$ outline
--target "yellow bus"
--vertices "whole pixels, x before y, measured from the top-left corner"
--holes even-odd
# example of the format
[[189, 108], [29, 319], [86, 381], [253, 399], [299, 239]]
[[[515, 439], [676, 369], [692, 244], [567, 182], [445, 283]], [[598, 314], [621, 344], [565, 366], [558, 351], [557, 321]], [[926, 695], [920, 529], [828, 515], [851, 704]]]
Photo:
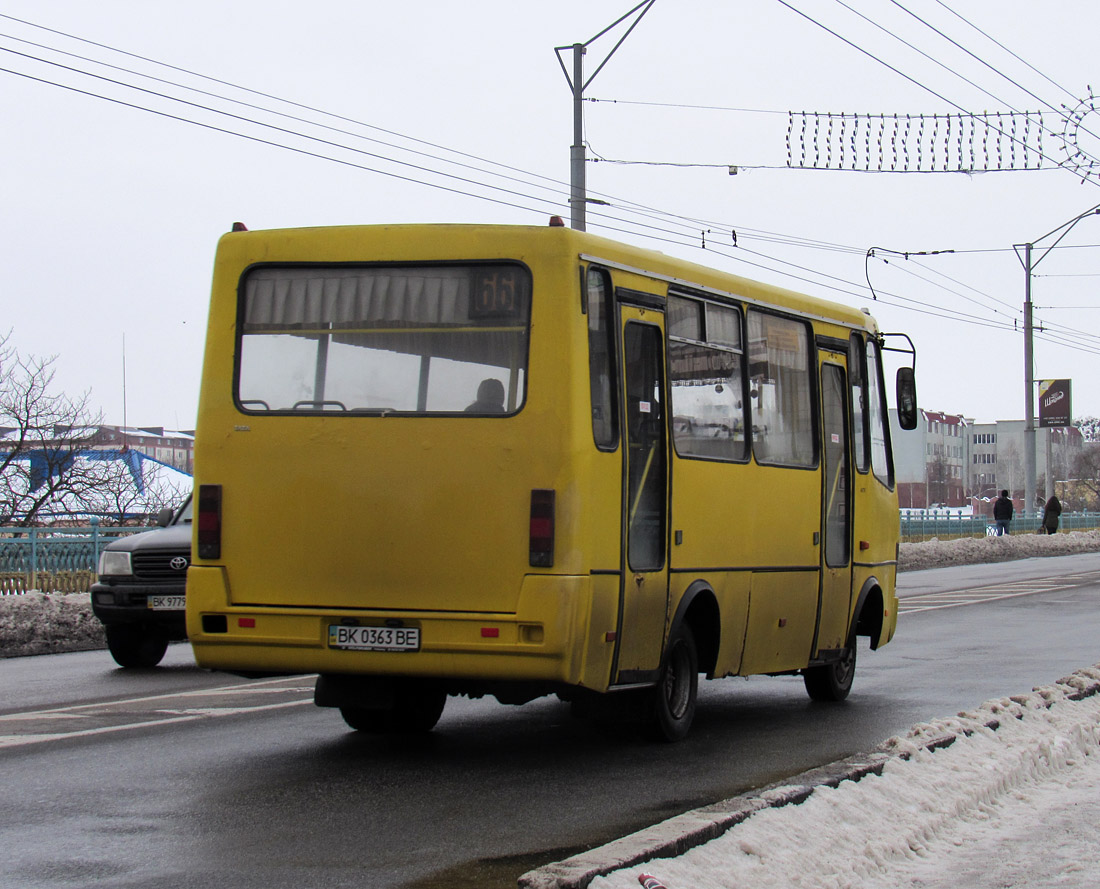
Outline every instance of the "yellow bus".
[[[896, 626], [895, 576], [899, 527], [883, 375], [884, 338], [869, 314], [566, 228], [555, 218], [550, 226], [392, 225], [249, 231], [239, 224], [221, 239], [216, 257], [195, 449], [196, 514], [193, 564], [187, 581], [187, 629], [199, 666], [251, 675], [316, 673], [316, 704], [338, 708], [351, 728], [371, 732], [426, 731], [435, 726], [449, 695], [492, 696], [512, 704], [555, 693], [586, 711], [625, 701], [657, 739], [684, 738], [695, 714], [699, 675], [801, 674], [813, 699], [843, 700], [852, 685], [858, 635], [875, 648], [890, 641]], [[897, 385], [903, 425], [916, 420], [912, 370], [904, 366]]]

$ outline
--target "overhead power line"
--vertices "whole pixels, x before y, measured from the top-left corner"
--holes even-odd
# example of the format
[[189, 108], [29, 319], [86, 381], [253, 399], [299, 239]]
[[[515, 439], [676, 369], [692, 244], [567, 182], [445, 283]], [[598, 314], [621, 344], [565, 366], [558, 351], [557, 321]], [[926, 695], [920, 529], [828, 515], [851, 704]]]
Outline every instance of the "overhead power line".
[[[168, 77], [161, 77], [11, 35], [0, 35], [80, 64], [64, 64], [53, 59], [0, 46], [12, 58], [92, 81], [82, 87], [11, 66], [0, 71], [77, 94], [313, 158], [529, 212], [561, 212], [568, 194], [568, 184], [531, 172], [279, 97], [50, 29], [43, 30], [215, 85], [204, 90]], [[602, 229], [683, 247], [704, 247], [707, 252], [739, 264], [840, 294], [847, 299], [865, 299], [869, 291], [863, 284], [751, 249], [745, 242], [863, 255], [863, 249], [818, 239], [805, 238], [672, 213], [631, 200], [601, 194], [608, 202], [593, 213]], [[918, 300], [879, 288], [876, 295], [881, 303], [948, 320], [1007, 330], [1014, 325], [924, 300]], [[927, 278], [923, 282], [944, 298], [959, 299], [960, 293]], [[226, 94], [226, 90], [237, 90], [250, 96], [246, 101]], [[100, 74], [80, 65], [109, 69], [115, 76]], [[0, 17], [31, 27], [40, 27], [1, 13]], [[126, 98], [106, 92], [120, 89], [129, 91]], [[385, 138], [357, 131], [361, 128]]]
[[[899, 68], [820, 21], [799, 9], [786, 0], [775, 0], [781, 5], [870, 59], [944, 102], [965, 116], [974, 116], [971, 111], [933, 88], [921, 80], [906, 73]], [[931, 58], [925, 53], [876, 22], [869, 19], [841, 0], [834, 0], [841, 6], [886, 32], [894, 39], [899, 41], [927, 58]], [[1021, 142], [1014, 133], [1000, 129], [1005, 138], [1013, 142]], [[954, 71], [951, 72], [973, 86], [978, 85]], [[1100, 183], [1086, 175], [1082, 179], [1096, 185]], [[1060, 162], [1045, 155], [1040, 155], [1050, 160], [1056, 166], [1060, 166]], [[944, 64], [932, 59], [939, 65]], [[988, 94], [984, 88], [979, 88]]]

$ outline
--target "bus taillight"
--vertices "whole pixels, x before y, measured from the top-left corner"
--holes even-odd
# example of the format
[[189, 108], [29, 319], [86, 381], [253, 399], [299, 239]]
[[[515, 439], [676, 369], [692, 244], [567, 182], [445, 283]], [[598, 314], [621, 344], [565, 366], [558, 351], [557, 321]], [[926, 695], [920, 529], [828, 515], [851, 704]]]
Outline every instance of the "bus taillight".
[[222, 485], [199, 485], [197, 518], [197, 539], [198, 557], [204, 559], [219, 559], [221, 554], [221, 519]]
[[548, 568], [553, 566], [554, 544], [555, 490], [535, 489], [531, 491], [530, 524], [529, 563], [532, 567]]

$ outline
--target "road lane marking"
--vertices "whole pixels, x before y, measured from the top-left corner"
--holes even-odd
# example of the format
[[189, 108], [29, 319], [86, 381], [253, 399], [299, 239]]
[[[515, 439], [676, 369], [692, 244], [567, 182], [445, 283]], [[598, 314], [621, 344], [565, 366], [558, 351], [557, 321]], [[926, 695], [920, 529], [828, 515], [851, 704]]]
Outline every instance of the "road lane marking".
[[[313, 687], [302, 683], [304, 677], [296, 676], [254, 681], [236, 685], [141, 696], [0, 715], [0, 749], [28, 746], [73, 738], [84, 738], [149, 727], [155, 727], [220, 717], [264, 712], [300, 706], [313, 703]], [[281, 696], [287, 700], [274, 700]]]
[[1100, 581], [1100, 572], [1090, 572], [1055, 578], [1044, 578], [1004, 583], [995, 583], [984, 586], [932, 593], [923, 593], [899, 598], [899, 614], [913, 613], [978, 604], [1076, 588]]
[[0, 735], [0, 749], [13, 748], [76, 738], [96, 736], [143, 728], [156, 727], [218, 717], [288, 708], [314, 703], [311, 699], [270, 704], [253, 707], [219, 708], [200, 708], [193, 711], [178, 711], [181, 715], [160, 719], [104, 726], [96, 728], [44, 734]]

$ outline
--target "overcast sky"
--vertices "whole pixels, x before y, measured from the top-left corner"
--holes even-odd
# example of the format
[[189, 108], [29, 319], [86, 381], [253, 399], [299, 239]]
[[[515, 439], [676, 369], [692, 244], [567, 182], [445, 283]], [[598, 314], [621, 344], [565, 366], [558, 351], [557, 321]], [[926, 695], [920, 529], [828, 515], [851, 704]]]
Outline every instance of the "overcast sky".
[[[212, 257], [218, 236], [239, 219], [252, 229], [335, 224], [438, 221], [543, 224], [552, 212], [566, 216], [572, 98], [553, 47], [588, 41], [630, 9], [637, 0], [344, 2], [98, 0], [0, 0], [0, 171], [3, 205], [0, 217], [1, 326], [23, 353], [57, 356], [57, 387], [72, 394], [87, 390], [106, 422], [123, 422], [123, 345], [125, 341], [125, 417], [131, 424], [194, 428]], [[1022, 417], [1024, 271], [1012, 245], [1035, 240], [1036, 378], [1072, 378], [1074, 415], [1100, 414], [1100, 218], [1085, 218], [1047, 255], [1058, 234], [1041, 237], [1100, 203], [1100, 114], [1091, 110], [1100, 4], [1073, 0], [1041, 5], [1010, 0], [658, 0], [586, 89], [587, 139], [596, 163], [588, 164], [588, 190], [610, 204], [590, 207], [588, 230], [871, 310], [885, 330], [909, 331], [915, 342], [921, 407], [987, 421]], [[584, 64], [590, 76], [623, 33], [625, 24], [591, 44]]]

